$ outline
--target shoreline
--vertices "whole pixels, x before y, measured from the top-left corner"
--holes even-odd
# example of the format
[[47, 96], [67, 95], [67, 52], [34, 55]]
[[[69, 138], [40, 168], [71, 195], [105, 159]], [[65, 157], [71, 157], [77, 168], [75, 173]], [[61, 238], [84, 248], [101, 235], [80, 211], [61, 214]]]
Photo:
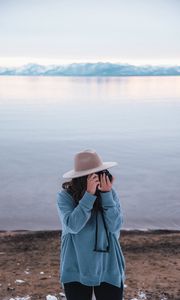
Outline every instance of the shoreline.
[[[180, 231], [180, 229], [147, 229], [143, 228], [145, 229], [122, 229], [121, 232], [133, 234], [134, 233], [160, 233], [164, 234], [169, 233], [179, 233]], [[63, 230], [59, 229], [39, 229], [35, 230], [29, 229], [14, 229], [9, 230], [5, 229], [4, 230], [0, 230], [0, 236], [3, 234], [9, 233], [20, 234], [28, 233], [32, 233], [49, 232], [60, 232]]]
[[[15, 299], [17, 296], [22, 297], [30, 296], [30, 300], [46, 299], [46, 295], [53, 295], [59, 300], [61, 299], [60, 293], [64, 292], [59, 281], [60, 245], [60, 239], [61, 229], [57, 230], [40, 230], [36, 231], [28, 230], [0, 231], [0, 267], [1, 271], [0, 276], [0, 300], [6, 300]], [[141, 300], [145, 299], [150, 300], [180, 300], [180, 294], [179, 278], [180, 268], [180, 231], [174, 230], [150, 230], [146, 231], [138, 230], [121, 230], [120, 241], [121, 246], [126, 262], [126, 277], [124, 295], [124, 300]]]

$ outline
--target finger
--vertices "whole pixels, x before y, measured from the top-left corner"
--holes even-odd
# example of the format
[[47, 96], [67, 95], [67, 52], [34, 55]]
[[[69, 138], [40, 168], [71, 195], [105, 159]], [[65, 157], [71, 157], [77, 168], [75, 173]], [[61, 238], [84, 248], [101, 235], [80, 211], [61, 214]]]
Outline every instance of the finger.
[[103, 172], [102, 179], [102, 184], [106, 184], [105, 172], [104, 174]]
[[101, 173], [100, 176], [100, 186], [99, 187], [101, 188], [103, 184], [102, 175]]
[[95, 173], [91, 174], [88, 176], [89, 181], [90, 180], [93, 179], [98, 177], [99, 176]]
[[109, 176], [107, 175], [105, 175], [105, 179], [106, 185], [109, 185], [110, 183]]
[[110, 185], [111, 183], [111, 182], [108, 176], [106, 176], [107, 184]]
[[102, 187], [103, 183], [103, 176], [104, 175], [100, 174], [100, 179], [99, 177], [100, 181], [100, 184]]
[[95, 180], [99, 180], [99, 177], [96, 173], [95, 176], [94, 175], [91, 179], [92, 181]]
[[92, 173], [88, 175], [88, 178], [92, 178], [95, 174], [96, 173]]

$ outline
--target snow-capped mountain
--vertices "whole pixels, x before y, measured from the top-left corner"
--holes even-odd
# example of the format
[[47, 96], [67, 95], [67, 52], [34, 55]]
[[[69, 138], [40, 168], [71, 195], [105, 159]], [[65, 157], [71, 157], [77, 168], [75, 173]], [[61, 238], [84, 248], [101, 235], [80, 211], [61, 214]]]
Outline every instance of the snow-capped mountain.
[[20, 67], [12, 67], [10, 68], [0, 67], [0, 75], [6, 75], [37, 76], [159, 76], [163, 76], [180, 75], [180, 66], [152, 66], [150, 65], [136, 66], [128, 64], [118, 64], [106, 62], [99, 62], [97, 63], [75, 63], [67, 65], [53, 65], [45, 66], [37, 64], [31, 63], [24, 65]]

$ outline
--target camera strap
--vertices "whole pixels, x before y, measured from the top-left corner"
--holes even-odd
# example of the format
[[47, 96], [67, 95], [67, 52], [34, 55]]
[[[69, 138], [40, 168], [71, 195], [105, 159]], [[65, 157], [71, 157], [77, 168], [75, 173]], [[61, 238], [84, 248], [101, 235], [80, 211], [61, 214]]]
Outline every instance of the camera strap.
[[106, 236], [108, 244], [106, 248], [107, 249], [99, 249], [97, 248], [98, 232], [98, 209], [96, 212], [96, 224], [95, 239], [95, 243], [94, 250], [92, 251], [101, 252], [109, 252], [110, 243], [108, 231], [106, 223], [103, 212], [103, 209], [101, 205], [99, 205], [99, 209], [102, 217], [104, 227], [106, 234]]

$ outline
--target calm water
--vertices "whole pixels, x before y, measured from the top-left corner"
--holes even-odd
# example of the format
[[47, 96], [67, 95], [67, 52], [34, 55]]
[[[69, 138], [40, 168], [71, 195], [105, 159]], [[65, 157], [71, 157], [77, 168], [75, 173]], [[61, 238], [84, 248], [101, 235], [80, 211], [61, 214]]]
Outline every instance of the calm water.
[[63, 181], [60, 175], [72, 168], [74, 154], [82, 149], [95, 148], [105, 161], [118, 161], [118, 166], [111, 169], [116, 179], [114, 184], [120, 196], [125, 218], [124, 228], [151, 229], [161, 228], [180, 229], [180, 77], [142, 77], [96, 78], [32, 77], [0, 77], [0, 230], [23, 229], [59, 229], [59, 221], [56, 208], [56, 194]]

